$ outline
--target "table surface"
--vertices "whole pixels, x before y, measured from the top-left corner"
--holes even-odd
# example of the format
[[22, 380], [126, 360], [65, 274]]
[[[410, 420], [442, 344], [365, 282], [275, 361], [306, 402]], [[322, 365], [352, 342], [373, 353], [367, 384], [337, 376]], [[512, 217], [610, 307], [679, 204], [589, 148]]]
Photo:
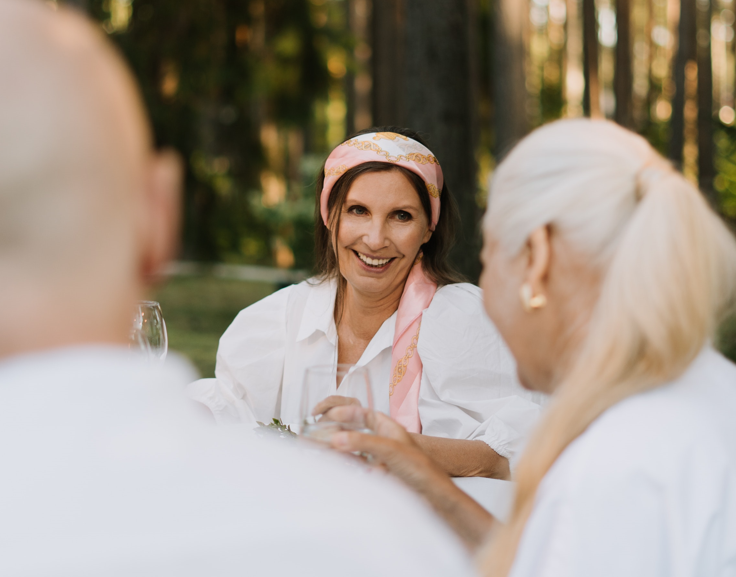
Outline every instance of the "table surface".
[[502, 522], [507, 522], [512, 509], [515, 487], [515, 482], [477, 477], [465, 477], [463, 478], [452, 478], [457, 486], [469, 495], [494, 516]]

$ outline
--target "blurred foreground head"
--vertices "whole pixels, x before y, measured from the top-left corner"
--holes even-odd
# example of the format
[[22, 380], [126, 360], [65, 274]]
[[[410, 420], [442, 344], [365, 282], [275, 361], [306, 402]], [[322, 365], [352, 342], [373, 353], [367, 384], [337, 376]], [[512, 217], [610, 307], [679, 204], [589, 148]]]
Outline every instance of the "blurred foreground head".
[[180, 169], [175, 156], [153, 153], [150, 132], [135, 82], [118, 55], [96, 26], [68, 10], [54, 10], [37, 0], [0, 0], [0, 279], [0, 357], [35, 349], [95, 342], [122, 342], [126, 338], [132, 306], [141, 297], [146, 285], [171, 254], [176, 231]]
[[609, 121], [563, 120], [540, 128], [522, 141], [501, 164], [494, 174], [485, 224], [484, 277], [486, 307], [517, 359], [519, 377], [527, 387], [556, 393], [540, 427], [532, 438], [517, 470], [518, 490], [513, 517], [484, 559], [494, 575], [507, 575], [540, 482], [562, 451], [607, 409], [625, 398], [674, 380], [684, 371], [713, 336], [721, 318], [733, 302], [736, 285], [736, 243], [727, 228], [708, 205], [703, 195], [639, 136]]

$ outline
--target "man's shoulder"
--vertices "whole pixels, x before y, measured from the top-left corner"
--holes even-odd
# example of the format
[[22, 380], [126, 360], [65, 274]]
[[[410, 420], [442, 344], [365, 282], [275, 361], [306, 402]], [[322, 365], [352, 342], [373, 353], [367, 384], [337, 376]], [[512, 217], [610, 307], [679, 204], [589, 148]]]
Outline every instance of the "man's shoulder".
[[732, 440], [736, 434], [736, 426], [732, 417], [736, 410], [736, 380], [729, 383], [730, 387], [723, 388], [720, 378], [723, 368], [718, 353], [706, 350], [683, 375], [671, 382], [644, 393], [627, 398], [608, 410], [589, 426], [585, 432], [568, 447], [559, 460], [569, 479], [569, 485], [574, 492], [575, 483], [588, 484], [593, 478], [598, 483], [616, 483], [628, 478], [644, 479], [664, 487], [677, 482], [698, 462], [703, 462], [699, 468], [702, 475], [736, 474], [736, 452]]
[[[415, 495], [386, 477], [348, 466], [336, 457], [303, 451], [299, 446], [256, 439], [248, 426], [218, 427], [196, 415], [196, 405], [184, 397], [185, 371], [170, 367], [161, 380], [137, 365], [127, 366], [120, 360], [101, 362], [87, 355], [61, 369], [61, 363], [51, 363], [41, 371], [26, 370], [3, 382], [0, 407], [0, 459], [8, 472], [0, 483], [4, 495], [13, 497], [1, 501], [0, 542], [13, 545], [0, 556], [0, 574], [34, 573], [50, 568], [55, 572], [81, 575], [112, 574], [117, 562], [129, 573], [195, 575], [281, 572], [332, 575], [463, 574], [470, 567], [461, 546]], [[29, 387], [22, 394], [7, 395], [7, 388]], [[39, 542], [44, 542], [44, 556], [34, 554]]]

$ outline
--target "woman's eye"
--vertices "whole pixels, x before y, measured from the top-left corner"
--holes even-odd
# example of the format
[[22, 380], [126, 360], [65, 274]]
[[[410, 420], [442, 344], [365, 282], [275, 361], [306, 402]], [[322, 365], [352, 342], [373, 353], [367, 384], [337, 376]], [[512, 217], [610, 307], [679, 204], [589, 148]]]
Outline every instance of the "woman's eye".
[[408, 221], [412, 219], [412, 215], [409, 213], [405, 211], [398, 211], [396, 214], [397, 219], [400, 221]]
[[366, 209], [364, 207], [360, 206], [353, 206], [347, 211], [349, 212], [358, 215], [363, 215], [367, 213]]

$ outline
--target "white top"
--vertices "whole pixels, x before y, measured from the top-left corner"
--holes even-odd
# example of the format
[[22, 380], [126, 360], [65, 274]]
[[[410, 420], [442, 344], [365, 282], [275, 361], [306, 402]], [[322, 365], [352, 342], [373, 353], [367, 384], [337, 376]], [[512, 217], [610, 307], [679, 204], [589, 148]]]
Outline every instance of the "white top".
[[[527, 391], [518, 383], [513, 358], [495, 328], [484, 313], [480, 288], [469, 284], [456, 284], [441, 287], [436, 293], [430, 306], [423, 314], [418, 349], [424, 367], [419, 398], [419, 411], [423, 434], [441, 437], [482, 440], [498, 453], [514, 462], [540, 413], [541, 395]], [[221, 338], [217, 356], [216, 379], [203, 380], [189, 388], [191, 396], [209, 407], [220, 422], [268, 422], [275, 417], [286, 423], [298, 423], [303, 375], [308, 366], [337, 364], [337, 334], [334, 318], [336, 283], [307, 281], [281, 290], [241, 311]], [[388, 414], [392, 347], [396, 318], [396, 313], [383, 323], [356, 364], [367, 367], [375, 388], [374, 397], [376, 408]]]
[[329, 455], [307, 453], [285, 440], [269, 442], [244, 435], [242, 427], [217, 427], [205, 409], [185, 397], [182, 389], [195, 375], [175, 358], [153, 369], [124, 349], [101, 347], [62, 350], [0, 360], [0, 575], [10, 577], [222, 577], [250, 575], [345, 577], [426, 575], [436, 577], [472, 575], [471, 564], [458, 541], [415, 495], [384, 475], [369, 474]]
[[705, 349], [683, 376], [670, 384], [625, 400], [608, 410], [562, 453], [542, 482], [511, 573], [512, 577], [734, 577], [736, 573], [736, 367], [710, 348]]

